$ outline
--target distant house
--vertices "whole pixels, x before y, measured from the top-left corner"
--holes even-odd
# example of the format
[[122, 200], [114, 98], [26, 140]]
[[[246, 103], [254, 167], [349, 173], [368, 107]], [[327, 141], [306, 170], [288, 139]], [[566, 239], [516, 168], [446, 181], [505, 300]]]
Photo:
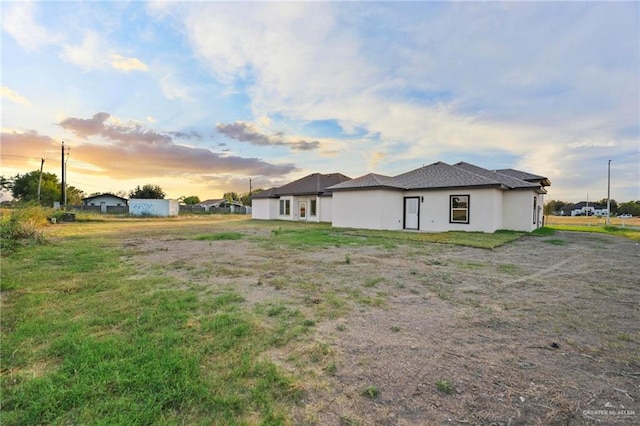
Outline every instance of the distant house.
[[577, 203], [568, 205], [562, 211], [563, 215], [578, 216], [605, 216], [605, 217], [609, 215], [609, 211], [606, 206], [600, 205], [594, 203], [590, 203], [586, 201], [582, 201]]
[[82, 199], [82, 206], [100, 206], [100, 213], [107, 213], [108, 207], [124, 207], [128, 205], [128, 200], [124, 198], [108, 193], [101, 194], [88, 197]]
[[331, 204], [332, 194], [326, 190], [327, 187], [351, 180], [348, 176], [338, 173], [326, 174], [314, 173], [287, 184], [281, 187], [268, 189], [252, 196], [252, 219], [270, 219], [293, 220], [320, 222], [332, 222], [332, 209]]
[[213, 208], [231, 208], [233, 212], [233, 210], [237, 208], [242, 208], [243, 204], [238, 201], [229, 201], [223, 198], [224, 199], [212, 199], [206, 200], [198, 204], [205, 208], [205, 211], [208, 211]]

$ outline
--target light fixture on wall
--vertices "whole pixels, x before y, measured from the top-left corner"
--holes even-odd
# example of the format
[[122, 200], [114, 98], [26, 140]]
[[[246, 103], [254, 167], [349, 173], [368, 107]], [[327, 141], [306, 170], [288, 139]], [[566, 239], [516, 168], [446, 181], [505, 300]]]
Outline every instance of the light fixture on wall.
[[424, 196], [421, 196], [421, 203], [424, 203]]

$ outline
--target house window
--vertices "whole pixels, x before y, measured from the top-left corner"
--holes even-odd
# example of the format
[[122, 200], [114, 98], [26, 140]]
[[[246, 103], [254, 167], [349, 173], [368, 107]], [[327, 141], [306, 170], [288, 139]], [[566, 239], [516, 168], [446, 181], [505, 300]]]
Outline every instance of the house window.
[[533, 224], [536, 224], [537, 220], [537, 197], [534, 196], [533, 201]]
[[462, 223], [469, 224], [469, 203], [470, 195], [450, 195], [450, 223]]
[[290, 200], [280, 200], [279, 209], [279, 214], [281, 215], [285, 215], [289, 216], [290, 214]]
[[310, 200], [310, 213], [309, 211], [310, 216], [315, 216], [317, 215], [316, 210], [317, 212], [317, 200]]

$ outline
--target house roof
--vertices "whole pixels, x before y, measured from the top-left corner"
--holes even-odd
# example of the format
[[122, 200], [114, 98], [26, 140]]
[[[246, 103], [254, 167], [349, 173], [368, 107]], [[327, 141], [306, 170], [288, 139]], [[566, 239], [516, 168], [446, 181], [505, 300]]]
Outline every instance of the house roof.
[[266, 190], [264, 190], [258, 193], [251, 196], [251, 199], [256, 199], [273, 198], [277, 198], [277, 196], [274, 191], [278, 188], [273, 187]]
[[602, 205], [592, 202], [581, 201], [581, 202], [576, 203], [565, 206], [565, 209], [568, 211], [579, 209], [581, 209], [588, 206], [589, 207], [596, 209], [606, 209], [606, 205]]
[[543, 186], [550, 186], [551, 184], [549, 179], [543, 176], [533, 174], [513, 169], [500, 169], [495, 171], [496, 172], [529, 182], [539, 182]]
[[226, 202], [237, 206], [242, 206], [242, 203], [238, 201], [232, 200], [234, 201], [227, 201], [226, 199], [222, 198], [220, 199], [209, 199], [199, 203], [198, 204], [202, 206], [207, 206], [211, 207], [211, 206], [215, 207], [221, 204]]
[[218, 203], [224, 200], [225, 199], [208, 199], [204, 201], [203, 201], [197, 204], [204, 205], [211, 205], [217, 203]]
[[486, 178], [475, 173], [470, 172], [462, 168], [450, 165], [443, 162], [438, 162], [419, 168], [397, 176], [394, 179], [407, 189], [423, 189], [459, 187], [478, 186], [501, 186], [500, 182], [492, 179]]
[[[493, 171], [489, 170], [464, 162], [460, 162], [453, 165], [455, 166], [487, 178], [497, 181], [511, 189], [518, 188], [535, 188], [541, 185], [527, 181], [495, 170]], [[518, 174], [534, 176], [530, 174], [509, 169]]]
[[503, 189], [516, 189], [523, 188], [536, 189], [540, 192], [546, 192], [541, 187], [544, 177], [509, 169], [510, 171], [520, 173], [524, 176], [537, 178], [538, 183], [530, 182], [512, 176], [510, 172], [502, 173], [485, 169], [468, 163], [462, 162], [452, 165], [442, 162], [438, 162], [392, 177], [374, 174], [370, 174], [326, 188], [331, 191], [385, 187], [405, 190], [474, 187], [495, 187]]
[[85, 201], [101, 197], [105, 197], [106, 196], [116, 198], [122, 200], [126, 202], [127, 200], [128, 199], [109, 193], [103, 193], [101, 194], [95, 195], [83, 198], [82, 197], [82, 201]]
[[289, 183], [279, 188], [272, 188], [255, 195], [251, 198], [276, 198], [285, 195], [328, 195], [325, 188], [339, 183], [351, 180], [351, 178], [340, 173], [325, 174], [315, 173]]
[[328, 188], [331, 190], [336, 189], [371, 188], [387, 187], [392, 188], [404, 189], [406, 188], [399, 187], [392, 177], [371, 173], [369, 174], [334, 185]]

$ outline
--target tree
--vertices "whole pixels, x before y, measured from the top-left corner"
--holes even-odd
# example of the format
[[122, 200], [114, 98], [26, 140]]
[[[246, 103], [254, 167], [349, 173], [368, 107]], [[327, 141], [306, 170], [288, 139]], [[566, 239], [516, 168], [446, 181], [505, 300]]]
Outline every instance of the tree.
[[70, 205], [80, 205], [82, 204], [82, 200], [85, 196], [85, 195], [84, 191], [82, 191], [72, 186], [68, 186], [66, 189], [67, 197], [66, 196], [67, 204]]
[[234, 192], [226, 192], [228, 193], [224, 193], [223, 198], [228, 201], [230, 202], [233, 201], [239, 201], [240, 199], [238, 193]]
[[200, 203], [201, 200], [200, 200], [198, 196], [189, 196], [187, 197], [183, 197], [183, 202], [188, 205], [194, 205]]
[[[610, 207], [610, 215], [614, 215], [617, 214], [618, 207], [618, 203], [614, 199], [610, 199], [609, 201]], [[607, 199], [605, 198], [595, 203], [596, 205], [607, 206]]]
[[240, 196], [240, 200], [244, 206], [252, 206], [251, 197], [252, 196], [264, 190], [260, 188], [258, 189], [252, 190], [251, 192], [242, 194], [241, 198]]
[[569, 204], [569, 203], [562, 201], [556, 200], [552, 200], [546, 203], [545, 202], [544, 210], [544, 214], [547, 215], [557, 214], [565, 207]]
[[632, 201], [620, 203], [618, 207], [618, 213], [621, 214], [630, 214], [633, 216], [640, 216], [640, 200], [636, 201]]
[[[40, 177], [40, 171], [36, 170], [23, 175], [19, 174], [12, 178], [13, 183], [11, 187], [12, 196], [21, 202], [38, 201], [38, 184]], [[43, 171], [40, 192], [40, 204], [44, 206], [52, 206], [54, 202], [61, 201], [61, 183], [55, 174]], [[72, 186], [66, 186], [66, 199], [68, 205], [80, 205], [82, 199], [85, 195], [84, 191]]]
[[148, 199], [165, 199], [165, 194], [161, 187], [157, 185], [146, 184], [142, 188], [138, 186], [133, 190], [129, 194], [129, 198]]
[[[38, 185], [40, 177], [40, 171], [36, 170], [22, 175], [19, 174], [13, 177], [13, 185], [11, 189], [13, 197], [21, 202], [38, 201]], [[61, 185], [56, 175], [48, 172], [43, 172], [40, 193], [40, 205], [52, 206], [55, 201], [60, 201], [61, 189]]]

